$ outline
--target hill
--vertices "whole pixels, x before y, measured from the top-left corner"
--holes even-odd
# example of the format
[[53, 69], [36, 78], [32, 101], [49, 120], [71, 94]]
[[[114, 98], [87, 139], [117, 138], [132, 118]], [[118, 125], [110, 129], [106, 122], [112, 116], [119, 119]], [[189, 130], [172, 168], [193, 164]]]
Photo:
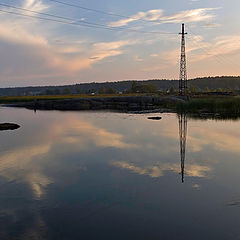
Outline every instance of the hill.
[[[0, 88], [0, 96], [14, 96], [37, 95], [49, 95], [68, 94], [72, 93], [72, 94], [95, 93], [99, 92], [102, 88], [107, 89], [114, 89], [118, 92], [122, 92], [126, 91], [131, 88], [133, 80], [127, 81], [110, 82], [96, 83], [98, 82], [75, 84], [76, 85], [53, 86], [47, 86], [25, 87]], [[196, 88], [200, 91], [203, 91], [207, 88], [213, 90], [221, 88], [222, 89], [229, 89], [240, 90], [240, 77], [222, 76], [220, 77], [213, 77], [197, 78], [188, 80], [188, 86]], [[148, 84], [155, 85], [159, 91], [163, 91], [171, 88], [178, 89], [178, 80], [165, 80], [154, 79], [150, 80], [138, 81], [136, 80], [138, 84]]]

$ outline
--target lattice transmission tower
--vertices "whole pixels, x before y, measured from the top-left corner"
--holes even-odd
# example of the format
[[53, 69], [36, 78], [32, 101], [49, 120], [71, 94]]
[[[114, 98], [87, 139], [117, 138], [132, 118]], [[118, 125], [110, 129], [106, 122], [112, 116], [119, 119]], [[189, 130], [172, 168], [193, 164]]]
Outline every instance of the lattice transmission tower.
[[181, 53], [180, 66], [180, 70], [179, 87], [179, 95], [185, 96], [187, 93], [187, 78], [186, 55], [185, 34], [186, 35], [187, 33], [185, 31], [185, 26], [186, 25], [182, 24], [182, 32], [180, 33], [182, 37], [181, 38]]

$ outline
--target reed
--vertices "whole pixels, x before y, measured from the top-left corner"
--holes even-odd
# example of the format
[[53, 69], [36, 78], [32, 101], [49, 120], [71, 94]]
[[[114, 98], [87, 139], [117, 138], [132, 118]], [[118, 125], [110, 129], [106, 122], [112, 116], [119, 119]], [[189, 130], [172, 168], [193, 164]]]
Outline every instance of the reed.
[[177, 104], [176, 108], [178, 113], [183, 111], [189, 113], [197, 113], [201, 112], [212, 113], [226, 114], [235, 115], [240, 115], [240, 97], [206, 97], [202, 98], [198, 98], [192, 99], [186, 102]]

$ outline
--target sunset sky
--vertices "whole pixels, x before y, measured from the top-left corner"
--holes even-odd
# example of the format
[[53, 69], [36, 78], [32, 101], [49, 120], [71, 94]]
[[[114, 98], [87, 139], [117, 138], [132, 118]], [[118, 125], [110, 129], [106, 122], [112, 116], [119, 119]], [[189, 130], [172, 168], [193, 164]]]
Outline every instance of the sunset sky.
[[120, 0], [55, 0], [0, 0], [0, 87], [73, 84], [87, 82], [99, 82], [138, 79], [177, 79], [179, 74], [180, 37], [181, 23], [186, 23], [187, 39], [188, 78], [203, 76], [230, 75], [240, 75], [240, 0], [234, 0]]

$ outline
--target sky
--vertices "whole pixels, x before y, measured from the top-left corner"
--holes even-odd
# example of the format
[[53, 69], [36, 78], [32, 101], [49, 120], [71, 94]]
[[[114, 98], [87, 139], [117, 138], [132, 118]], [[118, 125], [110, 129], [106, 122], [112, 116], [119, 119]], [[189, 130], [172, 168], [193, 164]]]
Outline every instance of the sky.
[[234, 0], [111, 0], [0, 0], [0, 87], [59, 85], [92, 82], [118, 81], [123, 80], [164, 79], [179, 79], [180, 40], [181, 23], [185, 23], [187, 33], [186, 38], [187, 68], [188, 78], [228, 75], [235, 76], [240, 76], [240, 0]]

